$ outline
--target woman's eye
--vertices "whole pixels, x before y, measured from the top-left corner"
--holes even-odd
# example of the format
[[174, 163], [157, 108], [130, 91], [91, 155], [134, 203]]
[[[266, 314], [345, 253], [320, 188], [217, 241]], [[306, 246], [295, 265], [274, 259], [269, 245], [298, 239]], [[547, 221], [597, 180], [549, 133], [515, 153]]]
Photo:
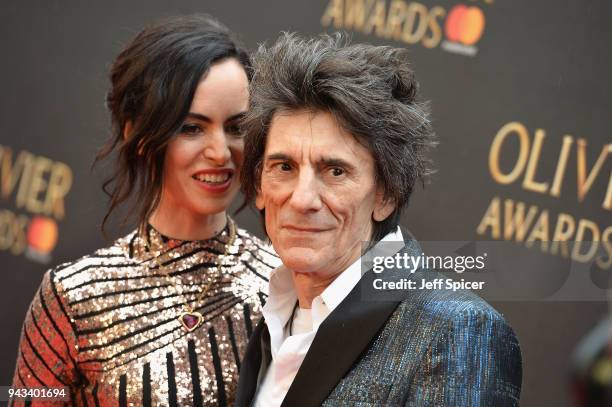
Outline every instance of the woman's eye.
[[226, 131], [227, 133], [238, 136], [242, 136], [243, 134], [244, 133], [242, 128], [238, 124], [234, 124], [234, 125], [227, 126]]
[[181, 128], [180, 132], [183, 134], [192, 135], [198, 134], [198, 133], [202, 132], [202, 129], [200, 125], [196, 124], [184, 124]]

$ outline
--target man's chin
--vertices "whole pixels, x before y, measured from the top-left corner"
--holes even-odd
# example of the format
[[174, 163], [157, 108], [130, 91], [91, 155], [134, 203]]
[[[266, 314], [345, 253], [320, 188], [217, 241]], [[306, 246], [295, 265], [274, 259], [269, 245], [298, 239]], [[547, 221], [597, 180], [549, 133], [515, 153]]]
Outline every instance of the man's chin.
[[296, 272], [305, 273], [309, 273], [317, 271], [320, 267], [320, 261], [318, 261], [320, 250], [309, 248], [299, 248], [293, 247], [285, 250], [277, 251], [284, 265], [289, 269]]

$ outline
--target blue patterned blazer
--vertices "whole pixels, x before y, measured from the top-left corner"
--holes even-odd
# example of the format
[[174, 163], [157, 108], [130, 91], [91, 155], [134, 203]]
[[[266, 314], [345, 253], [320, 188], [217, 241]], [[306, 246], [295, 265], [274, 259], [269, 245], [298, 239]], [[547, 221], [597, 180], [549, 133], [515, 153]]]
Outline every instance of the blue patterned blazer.
[[[370, 292], [375, 275], [370, 271], [321, 325], [307, 354], [282, 404], [287, 407], [331, 406], [518, 406], [522, 376], [521, 353], [516, 335], [501, 315], [481, 298], [469, 291], [425, 290], [407, 290], [398, 299], [381, 301], [363, 300], [379, 293]], [[269, 332], [263, 319], [253, 332], [242, 364], [236, 402], [237, 407], [252, 406], [257, 389], [271, 361]], [[403, 278], [417, 279], [441, 277], [434, 272], [411, 273], [394, 269]], [[421, 253], [415, 241], [407, 241], [404, 250], [414, 253]]]

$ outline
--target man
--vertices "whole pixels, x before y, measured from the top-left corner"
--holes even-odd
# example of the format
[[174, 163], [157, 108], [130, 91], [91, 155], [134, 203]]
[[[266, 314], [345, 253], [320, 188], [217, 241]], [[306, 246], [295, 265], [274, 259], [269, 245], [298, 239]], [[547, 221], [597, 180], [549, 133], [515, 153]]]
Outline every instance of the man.
[[[284, 264], [270, 275], [270, 294], [263, 311], [264, 318], [253, 332], [241, 370], [237, 399], [237, 406], [307, 406], [488, 405], [495, 406], [518, 405], [521, 382], [521, 358], [517, 339], [500, 314], [475, 295], [465, 291], [419, 290], [382, 301], [371, 294], [373, 272], [361, 273], [362, 241], [376, 247], [404, 238], [398, 224], [416, 180], [421, 180], [430, 170], [424, 151], [435, 143], [424, 106], [416, 102], [417, 83], [401, 49], [363, 45], [344, 46], [340, 37], [305, 40], [286, 33], [271, 48], [261, 47], [256, 57], [250, 109], [245, 121], [245, 159], [242, 170], [242, 185], [247, 201], [253, 201], [264, 216], [266, 231]], [[416, 242], [407, 239], [403, 251], [417, 256], [420, 252]]]

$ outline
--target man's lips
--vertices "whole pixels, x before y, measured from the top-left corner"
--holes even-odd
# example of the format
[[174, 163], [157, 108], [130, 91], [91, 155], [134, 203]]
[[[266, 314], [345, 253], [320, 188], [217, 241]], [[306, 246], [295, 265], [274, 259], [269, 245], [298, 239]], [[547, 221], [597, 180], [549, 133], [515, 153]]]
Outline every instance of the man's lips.
[[293, 232], [310, 233], [318, 233], [327, 231], [331, 229], [332, 228], [324, 227], [316, 227], [300, 225], [283, 225], [282, 228], [286, 229]]

